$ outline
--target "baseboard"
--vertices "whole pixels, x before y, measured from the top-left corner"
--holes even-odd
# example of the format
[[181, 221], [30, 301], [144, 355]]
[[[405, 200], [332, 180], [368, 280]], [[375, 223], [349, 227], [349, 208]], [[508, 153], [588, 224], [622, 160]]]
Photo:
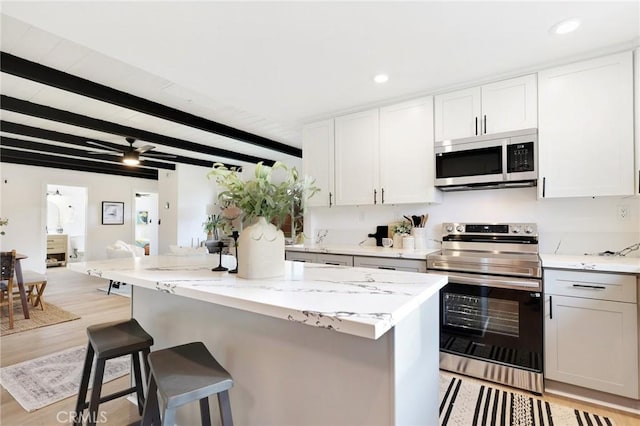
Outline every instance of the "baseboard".
[[551, 380], [545, 379], [544, 381], [545, 393], [572, 399], [629, 413], [640, 416], [640, 400], [633, 399], [602, 392]]

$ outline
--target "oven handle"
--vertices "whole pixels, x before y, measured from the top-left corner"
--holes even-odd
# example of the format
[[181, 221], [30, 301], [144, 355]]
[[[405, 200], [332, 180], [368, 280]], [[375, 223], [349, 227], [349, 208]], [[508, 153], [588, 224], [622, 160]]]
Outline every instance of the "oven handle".
[[527, 291], [542, 291], [542, 285], [540, 280], [530, 279], [522, 279], [491, 276], [484, 275], [476, 276], [471, 276], [466, 274], [450, 273], [444, 271], [428, 270], [426, 272], [442, 275], [448, 275], [450, 283], [455, 283], [480, 286], [489, 287], [494, 287]]

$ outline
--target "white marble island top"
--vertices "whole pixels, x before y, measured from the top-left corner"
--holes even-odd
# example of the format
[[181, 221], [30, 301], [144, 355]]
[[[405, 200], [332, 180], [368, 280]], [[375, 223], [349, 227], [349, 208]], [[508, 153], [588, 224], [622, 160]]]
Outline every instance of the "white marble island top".
[[286, 262], [286, 273], [284, 277], [260, 280], [245, 280], [227, 272], [211, 272], [212, 268], [218, 265], [218, 255], [200, 255], [196, 256], [155, 256], [74, 263], [67, 265], [71, 270], [212, 303], [251, 312], [372, 339], [377, 339], [430, 298], [438, 295], [439, 290], [448, 282], [446, 276], [428, 274], [290, 262]]

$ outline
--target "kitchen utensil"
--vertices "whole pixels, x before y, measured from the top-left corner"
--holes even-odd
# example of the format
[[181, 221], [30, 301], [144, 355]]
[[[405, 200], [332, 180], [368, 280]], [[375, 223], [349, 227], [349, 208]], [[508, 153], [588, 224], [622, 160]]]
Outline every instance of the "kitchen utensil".
[[392, 247], [393, 245], [393, 240], [390, 238], [382, 238], [382, 246], [386, 248]]
[[418, 227], [420, 225], [421, 217], [416, 215], [413, 215], [412, 218], [413, 220], [411, 222], [413, 226]]

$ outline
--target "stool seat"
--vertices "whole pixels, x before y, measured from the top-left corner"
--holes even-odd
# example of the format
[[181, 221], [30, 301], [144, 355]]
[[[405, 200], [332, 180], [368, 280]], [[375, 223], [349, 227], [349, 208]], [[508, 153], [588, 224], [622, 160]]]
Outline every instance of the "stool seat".
[[174, 425], [175, 421], [176, 408], [191, 402], [199, 401], [202, 425], [211, 425], [208, 397], [217, 393], [222, 426], [233, 426], [228, 390], [233, 386], [233, 380], [231, 376], [217, 361], [202, 342], [194, 342], [153, 352], [148, 357], [150, 372], [147, 398], [143, 413], [142, 426], [160, 424], [159, 406], [156, 391], [164, 402], [164, 416], [162, 420], [162, 425]]
[[[145, 402], [143, 384], [140, 365], [140, 358], [142, 358], [147, 378], [150, 374], [148, 360], [150, 348], [153, 344], [153, 339], [139, 324], [134, 318], [126, 321], [119, 321], [94, 325], [87, 328], [88, 341], [87, 350], [76, 406], [74, 421], [76, 426], [83, 422], [83, 413], [85, 409], [89, 408], [88, 425], [95, 425], [98, 418], [98, 408], [100, 404], [135, 392], [137, 396], [139, 413], [141, 414]], [[101, 395], [102, 383], [106, 361], [124, 355], [131, 355], [135, 382], [134, 386], [106, 396]], [[96, 360], [92, 391], [89, 403], [86, 399], [92, 366], [94, 361], [94, 355]]]
[[95, 325], [87, 327], [87, 334], [90, 342], [98, 358], [111, 358], [148, 348], [153, 344], [153, 339], [139, 324], [135, 319], [122, 322], [120, 321]]

